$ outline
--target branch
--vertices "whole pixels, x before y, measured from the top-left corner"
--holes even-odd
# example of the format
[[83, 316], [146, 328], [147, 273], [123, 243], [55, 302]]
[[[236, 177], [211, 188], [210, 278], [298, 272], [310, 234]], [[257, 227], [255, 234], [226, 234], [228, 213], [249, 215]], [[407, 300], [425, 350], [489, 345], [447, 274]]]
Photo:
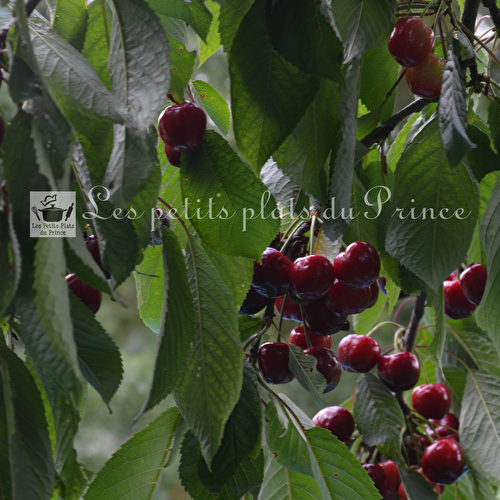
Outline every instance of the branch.
[[438, 101], [438, 97], [433, 99], [418, 99], [405, 107], [367, 135], [361, 140], [362, 144], [369, 148], [381, 140], [385, 140], [399, 123], [414, 113], [421, 111], [427, 105]]
[[494, 0], [481, 0], [484, 7], [488, 9], [490, 13], [490, 16], [495, 25], [498, 34], [499, 31], [500, 33], [500, 10], [498, 6], [496, 5], [496, 1]]
[[[465, 0], [464, 7], [462, 17], [462, 23], [471, 33], [475, 33], [475, 26], [479, 5], [481, 0]], [[478, 73], [476, 58], [474, 57], [463, 62], [466, 67], [469, 67], [471, 79], [473, 84], [479, 82], [483, 76]], [[472, 44], [474, 41], [472, 36], [468, 33], [466, 33]]]
[[[0, 30], [0, 50], [5, 48], [6, 44], [6, 39], [9, 31], [16, 21], [16, 17], [12, 17]], [[25, 9], [28, 18], [40, 2], [42, 0], [25, 0]]]
[[423, 290], [418, 298], [417, 297], [406, 333], [404, 338], [405, 352], [412, 352], [414, 348], [417, 335], [418, 331], [418, 326], [424, 314], [424, 309], [426, 301], [426, 294]]

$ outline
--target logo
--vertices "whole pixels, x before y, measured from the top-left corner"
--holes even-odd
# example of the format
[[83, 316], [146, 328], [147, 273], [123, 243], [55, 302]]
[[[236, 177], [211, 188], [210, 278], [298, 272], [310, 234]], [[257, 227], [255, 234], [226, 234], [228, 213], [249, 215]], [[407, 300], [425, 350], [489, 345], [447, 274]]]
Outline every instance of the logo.
[[38, 192], [30, 192], [30, 204], [31, 208], [30, 221], [30, 237], [76, 237], [76, 215], [74, 210], [76, 201], [76, 193], [64, 191], [56, 192], [36, 191]]

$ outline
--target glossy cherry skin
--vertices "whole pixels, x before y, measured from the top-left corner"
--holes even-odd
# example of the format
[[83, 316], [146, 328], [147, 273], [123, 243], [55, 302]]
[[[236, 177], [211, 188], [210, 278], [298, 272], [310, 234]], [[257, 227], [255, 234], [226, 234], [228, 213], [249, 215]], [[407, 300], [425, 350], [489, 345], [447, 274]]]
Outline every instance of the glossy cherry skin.
[[343, 330], [348, 329], [347, 316], [339, 316], [330, 310], [322, 299], [318, 299], [303, 307], [304, 314], [305, 318], [304, 319], [307, 327], [314, 331], [316, 335], [331, 335]]
[[294, 377], [293, 373], [288, 369], [289, 355], [289, 348], [287, 344], [282, 342], [266, 342], [260, 346], [258, 353], [258, 363], [259, 369], [264, 379], [271, 384], [283, 384], [292, 381]]
[[466, 298], [475, 305], [479, 305], [483, 296], [487, 279], [487, 270], [480, 264], [473, 264], [461, 274], [460, 279], [462, 291]]
[[333, 267], [329, 260], [325, 257], [320, 255], [312, 255], [300, 258], [294, 261], [290, 270], [290, 288], [297, 298], [301, 300], [315, 300], [325, 295], [333, 284], [334, 280], [334, 272]]
[[444, 287], [444, 295], [445, 315], [452, 319], [461, 319], [466, 318], [472, 315], [476, 308], [476, 305], [468, 300], [465, 296], [462, 289], [460, 280], [456, 280], [452, 281], [446, 281], [443, 283]]
[[382, 496], [385, 494], [385, 489], [386, 475], [384, 469], [378, 464], [362, 464], [371, 479], [374, 483], [377, 489]]
[[97, 236], [91, 235], [87, 237], [86, 236], [85, 241], [86, 245], [92, 256], [94, 260], [98, 265], [104, 273], [107, 279], [110, 279], [111, 276], [109, 272], [103, 268], [99, 248], [99, 242]]
[[368, 287], [376, 281], [379, 275], [380, 269], [380, 259], [377, 252], [373, 246], [368, 243], [360, 241], [357, 241], [350, 244], [345, 251], [337, 255], [334, 261], [334, 265], [335, 277], [347, 287], [355, 289], [360, 289]]
[[404, 391], [412, 389], [418, 382], [420, 375], [420, 368], [418, 360], [412, 353], [406, 352], [400, 352], [394, 354], [381, 357], [378, 364], [378, 376], [390, 390], [394, 392], [399, 391]]
[[86, 284], [83, 281], [79, 280], [73, 272], [65, 277], [69, 288], [87, 307], [93, 314], [96, 314], [100, 307], [102, 299], [102, 293], [98, 290]]
[[435, 37], [431, 28], [419, 17], [410, 16], [398, 19], [388, 40], [388, 49], [393, 58], [401, 65], [405, 67], [411, 67], [417, 65], [427, 57], [434, 47]]
[[338, 280], [335, 281], [325, 296], [324, 300], [327, 306], [336, 314], [340, 316], [343, 315], [356, 314], [361, 312], [369, 305], [371, 294], [370, 286], [362, 289], [353, 289], [346, 286]]
[[259, 293], [251, 286], [239, 311], [238, 314], [243, 315], [254, 315], [256, 314], [266, 307], [270, 300], [266, 297]]
[[269, 298], [275, 298], [283, 295], [287, 292], [289, 285], [289, 274], [292, 263], [286, 256], [274, 248], [269, 247], [263, 252], [260, 263], [253, 261], [253, 273], [252, 284], [256, 291]]
[[376, 366], [380, 358], [380, 348], [377, 342], [370, 337], [362, 335], [351, 334], [343, 338], [340, 342], [337, 351], [337, 355], [342, 367], [348, 371], [366, 373]]
[[388, 460], [379, 464], [383, 469], [385, 473], [385, 478], [384, 489], [385, 491], [384, 500], [388, 499], [390, 497], [395, 499], [400, 483], [401, 483], [400, 478], [399, 470], [396, 464], [392, 460]]
[[179, 152], [188, 152], [197, 149], [201, 144], [204, 138], [206, 130], [206, 115], [203, 109], [199, 106], [190, 102], [179, 103], [167, 107], [161, 115], [159, 119], [158, 126], [160, 136], [165, 144], [172, 150]]
[[[301, 326], [296, 328], [291, 331], [289, 339], [289, 343], [295, 345], [304, 349], [308, 349], [305, 333], [304, 327]], [[312, 330], [308, 330], [309, 337], [312, 347], [322, 347], [328, 349], [330, 349], [332, 345], [332, 339], [330, 335], [326, 335], [320, 336], [315, 334]]]
[[[296, 304], [291, 301], [288, 296], [285, 304], [285, 308], [283, 312], [283, 319], [287, 320], [291, 320], [301, 322], [302, 318], [300, 309], [300, 305]], [[281, 314], [283, 304], [284, 296], [276, 298], [275, 306], [279, 314]]]
[[312, 419], [313, 423], [317, 426], [328, 430], [340, 440], [340, 441], [345, 442], [349, 441], [355, 429], [355, 422], [351, 413], [345, 408], [338, 406], [332, 406], [321, 409]]
[[437, 483], [446, 485], [454, 483], [464, 472], [465, 465], [464, 454], [462, 449], [458, 443], [454, 440], [446, 437], [438, 439], [427, 448], [423, 454], [421, 462], [423, 473], [429, 480]]
[[439, 96], [441, 92], [442, 78], [446, 62], [445, 60], [434, 54], [430, 53], [423, 61], [416, 66], [406, 69], [406, 78], [408, 86], [415, 95], [426, 98], [434, 98]]
[[379, 293], [379, 288], [378, 281], [376, 281], [369, 287], [370, 293], [370, 299], [368, 304], [365, 309], [367, 309], [373, 307], [376, 303], [378, 299]]
[[304, 350], [304, 355], [313, 356], [317, 359], [316, 369], [325, 377], [327, 384], [323, 392], [323, 393], [327, 393], [333, 390], [339, 383], [341, 376], [341, 366], [334, 352], [323, 347], [311, 347]]
[[434, 419], [429, 419], [433, 424], [437, 425], [435, 432], [439, 437], [450, 437], [458, 432], [459, 428], [459, 421], [457, 417], [453, 413], [449, 413], [442, 418], [438, 420]]
[[172, 166], [179, 167], [181, 166], [181, 153], [177, 151], [170, 149], [165, 143], [165, 148], [164, 148], [166, 156], [168, 161]]
[[425, 384], [414, 388], [411, 399], [413, 407], [417, 413], [428, 419], [439, 419], [444, 417], [449, 412], [451, 405], [451, 396], [449, 390], [445, 385], [439, 383], [437, 384]]
[[455, 270], [443, 281], [453, 281], [457, 279], [458, 279], [458, 274], [457, 270]]

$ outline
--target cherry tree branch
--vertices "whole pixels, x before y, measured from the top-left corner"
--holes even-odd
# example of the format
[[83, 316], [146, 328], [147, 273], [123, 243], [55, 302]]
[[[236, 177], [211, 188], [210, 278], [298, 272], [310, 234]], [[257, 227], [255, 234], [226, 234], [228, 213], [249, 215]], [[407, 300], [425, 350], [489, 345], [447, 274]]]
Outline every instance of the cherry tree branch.
[[414, 348], [420, 322], [424, 314], [424, 309], [426, 301], [426, 294], [423, 290], [419, 295], [416, 300], [414, 306], [411, 316], [409, 324], [404, 337], [404, 344], [406, 352], [412, 352]]
[[[481, 0], [466, 0], [464, 4], [463, 12], [462, 17], [462, 23], [471, 33], [475, 33], [475, 25], [478, 11]], [[479, 82], [483, 76], [478, 73], [477, 63], [475, 57], [473, 57], [464, 61], [464, 66], [469, 67], [471, 79], [473, 84]], [[474, 42], [473, 37], [471, 37], [469, 33], [466, 33], [472, 44]]]
[[484, 7], [488, 9], [492, 20], [495, 25], [497, 32], [500, 32], [500, 8], [496, 5], [496, 1], [494, 0], [481, 0]]

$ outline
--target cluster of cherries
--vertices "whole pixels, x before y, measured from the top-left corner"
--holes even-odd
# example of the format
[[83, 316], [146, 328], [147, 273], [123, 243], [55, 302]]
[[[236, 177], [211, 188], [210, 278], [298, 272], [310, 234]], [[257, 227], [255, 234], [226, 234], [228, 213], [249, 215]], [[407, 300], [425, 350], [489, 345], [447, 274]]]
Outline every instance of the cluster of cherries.
[[433, 53], [435, 38], [433, 30], [428, 26], [422, 18], [413, 16], [399, 18], [388, 40], [388, 48], [391, 55], [401, 66], [405, 67], [406, 79], [410, 90], [418, 96], [426, 98], [434, 98], [439, 96], [441, 92], [442, 77], [446, 61]]
[[197, 149], [201, 144], [205, 136], [207, 120], [204, 110], [199, 106], [191, 102], [176, 103], [171, 93], [167, 96], [174, 104], [167, 107], [161, 114], [158, 121], [158, 128], [160, 136], [165, 146], [165, 153], [170, 164], [177, 167], [181, 166], [181, 153], [193, 151]]
[[444, 294], [445, 314], [452, 319], [462, 319], [471, 316], [481, 301], [485, 289], [487, 278], [487, 270], [480, 264], [474, 264], [461, 273], [459, 280], [457, 278], [458, 274], [455, 270], [444, 282]]

